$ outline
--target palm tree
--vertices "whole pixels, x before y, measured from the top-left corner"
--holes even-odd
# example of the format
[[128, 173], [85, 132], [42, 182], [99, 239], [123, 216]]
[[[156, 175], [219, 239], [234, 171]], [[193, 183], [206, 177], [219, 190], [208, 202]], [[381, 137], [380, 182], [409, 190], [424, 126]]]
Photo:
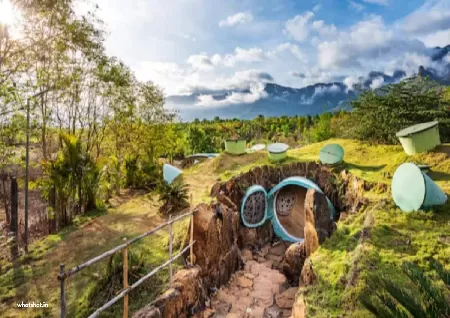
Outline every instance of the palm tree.
[[370, 292], [360, 296], [360, 303], [377, 317], [386, 318], [446, 318], [450, 318], [450, 271], [445, 270], [442, 264], [431, 258], [431, 265], [447, 288], [439, 288], [426, 276], [423, 269], [411, 262], [403, 263], [402, 270], [407, 276], [414, 287], [413, 289], [402, 287], [391, 281], [385, 278], [373, 277], [370, 278], [368, 284]]
[[189, 206], [188, 197], [189, 190], [188, 185], [184, 183], [180, 180], [176, 180], [176, 181], [170, 184], [163, 182], [159, 185], [157, 191], [159, 195], [159, 200], [163, 203], [159, 210], [164, 214], [170, 214], [178, 211]]

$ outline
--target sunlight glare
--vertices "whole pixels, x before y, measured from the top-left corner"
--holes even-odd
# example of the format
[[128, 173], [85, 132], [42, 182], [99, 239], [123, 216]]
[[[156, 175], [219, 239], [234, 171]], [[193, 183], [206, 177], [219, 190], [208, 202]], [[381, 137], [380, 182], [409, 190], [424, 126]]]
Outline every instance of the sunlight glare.
[[20, 37], [20, 26], [22, 18], [20, 11], [11, 4], [10, 0], [0, 0], [0, 24], [6, 25], [8, 27], [10, 36], [14, 38]]
[[13, 7], [10, 2], [9, 0], [0, 0], [0, 23], [8, 25], [12, 25], [15, 21], [14, 13], [15, 14]]

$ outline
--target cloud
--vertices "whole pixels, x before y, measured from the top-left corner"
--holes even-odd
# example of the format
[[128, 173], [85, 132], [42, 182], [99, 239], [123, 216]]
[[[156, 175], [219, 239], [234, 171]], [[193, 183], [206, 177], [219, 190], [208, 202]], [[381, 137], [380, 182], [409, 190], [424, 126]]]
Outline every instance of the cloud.
[[338, 85], [334, 84], [332, 85], [321, 85], [316, 87], [313, 94], [310, 98], [307, 98], [304, 94], [302, 97], [300, 101], [301, 104], [305, 104], [310, 105], [321, 95], [328, 93], [337, 93], [341, 91], [341, 89]]
[[445, 62], [450, 64], [450, 54], [447, 54], [443, 59]]
[[422, 42], [428, 47], [446, 46], [446, 45], [450, 44], [450, 29], [448, 30], [440, 31], [428, 34], [421, 37]]
[[364, 10], [365, 8], [365, 6], [361, 4], [351, 0], [347, 1], [349, 2], [349, 9], [356, 10], [354, 11], [360, 12]]
[[200, 95], [196, 103], [197, 106], [212, 107], [222, 107], [231, 105], [236, 104], [248, 104], [253, 103], [258, 100], [268, 97], [268, 94], [265, 90], [265, 85], [262, 83], [251, 83], [249, 89], [250, 93], [237, 92], [233, 92], [225, 97], [225, 99], [216, 100], [212, 95]]
[[188, 34], [182, 32], [178, 35], [182, 38], [186, 40], [190, 40], [191, 41], [196, 42], [196, 38]]
[[353, 25], [348, 31], [341, 31], [335, 40], [321, 42], [318, 46], [318, 52], [319, 66], [324, 69], [335, 68], [355, 67], [362, 68], [367, 62], [384, 61], [399, 58], [406, 52], [422, 52], [425, 48], [423, 42], [405, 37], [401, 34], [395, 32], [392, 28], [386, 27], [382, 18], [379, 15]]
[[192, 68], [202, 70], [207, 70], [211, 69], [215, 66], [214, 65], [211, 60], [207, 55], [202, 54], [199, 54], [195, 55], [188, 56], [187, 63], [191, 65]]
[[291, 35], [294, 39], [300, 42], [304, 41], [308, 38], [309, 32], [309, 27], [308, 25], [310, 20], [314, 17], [314, 13], [310, 11], [306, 12], [302, 15], [298, 15], [296, 16], [292, 19], [288, 20], [285, 24], [285, 29], [287, 33]]
[[311, 26], [313, 30], [317, 31], [318, 34], [324, 37], [332, 37], [336, 35], [337, 33], [337, 28], [333, 25], [328, 25], [322, 20], [317, 20], [313, 22]]
[[322, 7], [321, 4], [317, 4], [313, 7], [312, 11], [314, 12], [318, 12], [321, 8]]
[[309, 68], [302, 72], [296, 71], [291, 71], [287, 73], [296, 78], [305, 80], [303, 82], [304, 85], [309, 85], [319, 83], [324, 83], [337, 82], [342, 81], [345, 77], [339, 74], [339, 73], [323, 71], [316, 68]]
[[185, 86], [185, 92], [199, 92], [205, 95], [208, 95], [220, 93], [225, 93], [229, 91], [239, 91], [248, 90], [256, 84], [262, 83], [263, 84], [274, 81], [274, 78], [269, 73], [256, 70], [247, 70], [243, 71], [237, 71], [231, 76], [220, 76], [213, 79], [208, 79], [204, 78], [196, 83], [190, 83]]
[[195, 69], [209, 70], [217, 66], [233, 67], [240, 63], [251, 63], [260, 62], [267, 58], [267, 56], [264, 51], [260, 48], [255, 48], [245, 49], [238, 47], [236, 47], [233, 53], [224, 55], [216, 54], [209, 56], [205, 54], [199, 54], [188, 56], [187, 63], [191, 65]]
[[[405, 18], [401, 24], [402, 30], [415, 35], [421, 35], [443, 31], [450, 31], [450, 2], [441, 0], [443, 1], [430, 1], [420, 8]], [[450, 42], [450, 38], [447, 38], [447, 42]]]
[[370, 88], [373, 89], [377, 89], [383, 86], [384, 82], [384, 78], [382, 77], [378, 77], [374, 79], [373, 78], [371, 85], [370, 83]]
[[262, 49], [254, 47], [256, 48], [245, 49], [238, 47], [235, 50], [234, 54], [230, 55], [226, 55], [224, 59], [224, 63], [227, 64], [233, 65], [238, 62], [245, 62], [250, 63], [255, 62], [259, 62], [265, 59], [265, 55]]
[[362, 0], [366, 3], [375, 4], [387, 6], [388, 4], [388, 0]]
[[346, 87], [347, 87], [347, 91], [352, 90], [353, 90], [354, 86], [360, 84], [361, 84], [361, 79], [359, 77], [353, 76], [349, 76], [345, 78], [343, 82]]
[[184, 82], [191, 80], [191, 74], [190, 74], [176, 63], [168, 62], [164, 62], [144, 61], [139, 63], [139, 67], [136, 68], [136, 76], [139, 80], [144, 81], [152, 81], [157, 84], [164, 88], [167, 95], [177, 94], [180, 93], [180, 89]]
[[311, 33], [322, 37], [332, 37], [336, 35], [337, 31], [336, 26], [332, 24], [328, 25], [322, 20], [314, 20], [313, 22], [314, 12], [308, 11], [302, 15], [298, 15], [291, 19], [286, 21], [285, 26], [284, 32], [292, 36], [296, 41], [301, 42], [305, 41]]
[[224, 55], [216, 54], [209, 56], [205, 54], [196, 54], [188, 57], [187, 62], [192, 68], [200, 70], [209, 70], [215, 67], [221, 66], [226, 67], [234, 67], [240, 63], [246, 63], [248, 64], [261, 62], [268, 59], [278, 59], [284, 57], [285, 52], [298, 59], [296, 60], [306, 61], [306, 56], [297, 45], [287, 42], [277, 45], [274, 49], [269, 51], [265, 51], [257, 47], [246, 49], [240, 47], [236, 47], [233, 53]]
[[293, 44], [289, 42], [279, 44], [275, 49], [268, 52], [267, 56], [271, 58], [276, 58], [280, 57], [283, 53], [288, 52], [292, 55], [297, 59], [306, 62], [307, 60], [306, 56], [302, 51], [298, 45]]
[[306, 75], [304, 73], [296, 72], [290, 72], [291, 75], [295, 77], [301, 78], [302, 79], [306, 78]]
[[341, 91], [341, 89], [338, 85], [334, 84], [330, 86], [324, 85], [319, 86], [315, 88], [315, 91], [313, 96], [316, 96], [321, 95], [327, 93], [336, 93]]
[[244, 24], [253, 21], [253, 16], [251, 13], [245, 12], [240, 12], [233, 15], [229, 16], [225, 19], [220, 21], [219, 24], [220, 27], [230, 27], [235, 26], [240, 24]]

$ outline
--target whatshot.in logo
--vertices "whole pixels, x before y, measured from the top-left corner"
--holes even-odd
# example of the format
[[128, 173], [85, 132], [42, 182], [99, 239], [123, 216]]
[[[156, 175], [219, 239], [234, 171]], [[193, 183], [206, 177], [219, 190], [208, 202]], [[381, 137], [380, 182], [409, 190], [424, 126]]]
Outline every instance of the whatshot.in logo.
[[37, 303], [33, 301], [34, 302], [25, 303], [22, 301], [21, 303], [17, 303], [17, 307], [20, 308], [48, 308], [48, 304], [45, 302], [39, 302]]

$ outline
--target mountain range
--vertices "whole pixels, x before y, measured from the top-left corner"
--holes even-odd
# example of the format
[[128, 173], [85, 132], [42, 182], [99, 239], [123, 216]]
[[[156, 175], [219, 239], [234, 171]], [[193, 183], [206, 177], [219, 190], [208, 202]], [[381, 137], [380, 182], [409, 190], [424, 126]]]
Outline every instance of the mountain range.
[[[177, 109], [180, 117], [183, 121], [191, 121], [195, 118], [203, 119], [204, 118], [211, 119], [217, 116], [224, 118], [230, 118], [251, 119], [261, 114], [267, 117], [272, 116], [314, 115], [329, 111], [334, 111], [342, 109], [350, 109], [349, 102], [357, 96], [362, 89], [380, 88], [380, 86], [399, 82], [407, 76], [403, 70], [397, 70], [391, 76], [381, 72], [372, 71], [365, 77], [360, 77], [358, 83], [350, 88], [342, 82], [319, 83], [301, 88], [286, 87], [271, 82], [265, 83], [260, 93], [262, 97], [252, 102], [240, 103], [234, 103], [222, 106], [220, 102], [228, 98], [233, 94], [251, 94], [253, 89], [226, 91], [218, 92], [214, 94], [206, 93], [212, 97], [208, 100], [216, 106], [197, 106], [199, 99], [206, 92], [196, 92], [189, 95], [183, 95], [167, 96], [165, 106], [169, 109]], [[450, 85], [450, 63], [446, 62], [450, 53], [450, 45], [442, 48], [437, 47], [430, 50], [431, 61], [444, 63], [443, 69], [437, 70], [430, 67], [420, 66], [415, 77], [426, 77], [443, 85]]]

